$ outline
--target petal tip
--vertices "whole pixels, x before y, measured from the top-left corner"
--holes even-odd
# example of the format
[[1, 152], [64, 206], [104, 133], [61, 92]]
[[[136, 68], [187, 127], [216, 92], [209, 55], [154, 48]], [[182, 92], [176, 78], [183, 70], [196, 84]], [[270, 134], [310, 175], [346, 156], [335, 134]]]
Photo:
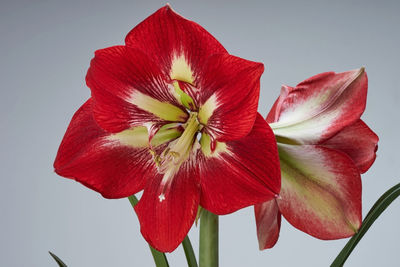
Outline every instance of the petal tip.
[[358, 77], [362, 76], [366, 76], [366, 71], [364, 66], [360, 67], [357, 71], [358, 71], [358, 76], [357, 74]]
[[184, 19], [189, 21], [191, 21], [180, 14], [175, 10], [174, 10], [169, 2], [167, 2], [165, 6], [160, 9], [160, 11], [166, 12], [165, 13], [165, 14], [179, 17]]
[[362, 66], [358, 69], [356, 69], [351, 72], [356, 73], [355, 77], [354, 81], [355, 80], [360, 77], [366, 76], [366, 74], [367, 76], [366, 71], [364, 66]]
[[163, 9], [167, 12], [171, 12], [176, 14], [177, 12], [174, 10], [169, 2], [165, 3], [167, 4], [161, 9]]
[[264, 250], [273, 248], [276, 244], [277, 243], [277, 239], [273, 244], [269, 244], [267, 245], [260, 243], [259, 244], [259, 251], [263, 251]]
[[265, 67], [263, 63], [259, 62], [254, 62], [255, 64], [255, 69], [260, 76], [264, 73], [265, 69]]

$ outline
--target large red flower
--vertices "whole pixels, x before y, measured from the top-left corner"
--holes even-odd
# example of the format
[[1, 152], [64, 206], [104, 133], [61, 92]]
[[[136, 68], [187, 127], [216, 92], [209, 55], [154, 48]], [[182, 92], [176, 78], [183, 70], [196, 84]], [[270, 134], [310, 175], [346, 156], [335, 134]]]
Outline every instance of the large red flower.
[[126, 46], [115, 46], [97, 51], [88, 71], [86, 81], [93, 95], [74, 115], [61, 144], [54, 164], [55, 170], [59, 175], [74, 179], [108, 198], [122, 198], [136, 193], [144, 189], [143, 195], [135, 208], [139, 218], [142, 234], [151, 245], [161, 251], [172, 251], [180, 244], [194, 222], [199, 205], [215, 214], [228, 214], [241, 208], [272, 199], [280, 190], [279, 158], [273, 132], [265, 121], [257, 112], [259, 93], [259, 80], [264, 68], [262, 64], [249, 61], [228, 54], [219, 42], [199, 25], [182, 17], [167, 6], [162, 8], [138, 25], [126, 36]]
[[272, 128], [277, 139], [280, 159], [282, 178], [282, 187], [280, 195], [275, 199], [255, 206], [255, 212], [259, 245], [260, 249], [270, 248], [277, 242], [279, 234], [282, 215], [296, 228], [320, 239], [337, 239], [351, 236], [358, 230], [361, 224], [361, 181], [360, 174], [366, 172], [375, 160], [378, 138], [375, 133], [359, 118], [365, 109], [367, 92], [367, 76], [363, 68], [356, 70], [340, 73], [327, 72], [317, 75], [306, 80], [294, 87], [283, 86], [281, 93], [266, 119]]

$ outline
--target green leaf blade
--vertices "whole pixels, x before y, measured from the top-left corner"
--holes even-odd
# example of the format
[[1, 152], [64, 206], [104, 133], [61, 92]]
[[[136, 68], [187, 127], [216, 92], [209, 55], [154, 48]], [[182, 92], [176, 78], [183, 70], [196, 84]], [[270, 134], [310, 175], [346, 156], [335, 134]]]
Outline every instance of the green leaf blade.
[[67, 267], [67, 265], [56, 255], [49, 251], [49, 253], [51, 256], [57, 263], [59, 267]]
[[400, 183], [391, 188], [382, 195], [376, 202], [370, 210], [363, 222], [359, 230], [348, 242], [336, 258], [331, 265], [331, 267], [341, 267], [345, 262], [358, 243], [368, 230], [375, 221], [383, 212], [400, 194]]

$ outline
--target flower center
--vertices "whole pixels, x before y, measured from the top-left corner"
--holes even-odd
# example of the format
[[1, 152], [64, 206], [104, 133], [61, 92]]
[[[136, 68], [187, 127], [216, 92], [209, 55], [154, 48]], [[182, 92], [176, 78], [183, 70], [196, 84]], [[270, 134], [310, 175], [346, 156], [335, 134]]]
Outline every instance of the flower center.
[[181, 136], [176, 140], [172, 141], [168, 146], [161, 154], [154, 157], [159, 173], [164, 174], [164, 179], [168, 180], [168, 178], [173, 176], [179, 169], [180, 166], [189, 156], [197, 134], [199, 130], [201, 130], [202, 126], [198, 120], [198, 112], [191, 112], [189, 117], [184, 127], [185, 129]]

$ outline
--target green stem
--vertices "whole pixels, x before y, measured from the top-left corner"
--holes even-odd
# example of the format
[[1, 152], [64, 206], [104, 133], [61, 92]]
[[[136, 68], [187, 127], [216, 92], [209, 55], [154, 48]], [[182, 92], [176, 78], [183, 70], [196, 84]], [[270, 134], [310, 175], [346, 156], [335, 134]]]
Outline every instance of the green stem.
[[359, 230], [348, 242], [339, 254], [331, 265], [331, 267], [341, 267], [345, 262], [351, 253], [358, 243], [374, 222], [387, 207], [400, 195], [400, 184], [397, 184], [382, 195], [370, 210], [363, 222]]
[[[149, 244], [149, 245], [156, 267], [169, 267], [169, 265], [166, 257], [165, 254], [155, 249]], [[128, 198], [133, 208], [138, 202], [138, 200], [135, 195], [132, 195], [128, 197]]]
[[182, 243], [187, 261], [188, 265], [188, 267], [198, 267], [198, 266], [194, 252], [190, 240], [188, 236], [186, 236]]
[[201, 215], [200, 224], [200, 229], [199, 262], [199, 267], [218, 267], [218, 216], [204, 209], [203, 210]]

